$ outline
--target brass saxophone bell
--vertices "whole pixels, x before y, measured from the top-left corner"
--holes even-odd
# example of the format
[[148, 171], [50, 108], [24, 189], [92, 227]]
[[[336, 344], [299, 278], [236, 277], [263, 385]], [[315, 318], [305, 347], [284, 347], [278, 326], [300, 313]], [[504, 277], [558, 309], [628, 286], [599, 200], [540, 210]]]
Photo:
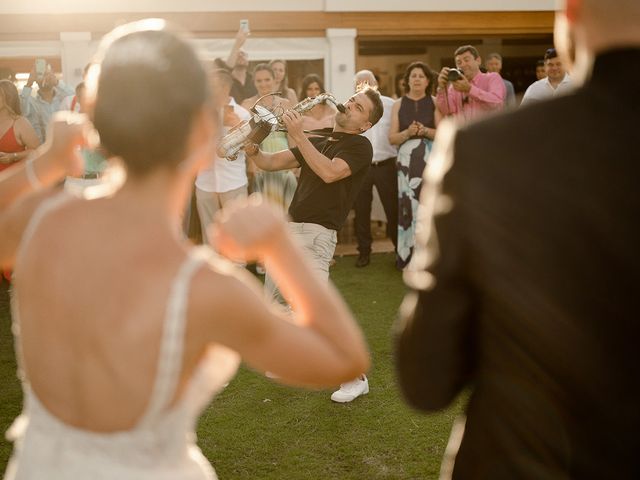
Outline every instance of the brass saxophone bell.
[[278, 120], [271, 112], [262, 106], [256, 105], [252, 110], [253, 116], [248, 120], [242, 122], [234, 127], [220, 140], [216, 152], [218, 157], [230, 160], [235, 160], [242, 149], [246, 146], [252, 144], [259, 144], [278, 126]]

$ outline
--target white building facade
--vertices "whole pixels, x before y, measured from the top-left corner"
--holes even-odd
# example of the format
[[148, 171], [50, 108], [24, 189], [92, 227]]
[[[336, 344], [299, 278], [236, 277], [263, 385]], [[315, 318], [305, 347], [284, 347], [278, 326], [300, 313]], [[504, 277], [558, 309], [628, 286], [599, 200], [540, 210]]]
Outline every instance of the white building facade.
[[250, 22], [252, 34], [245, 46], [251, 60], [269, 60], [275, 56], [288, 60], [321, 60], [326, 88], [339, 98], [345, 98], [353, 92], [352, 80], [356, 69], [367, 66], [367, 58], [358, 55], [358, 41], [368, 38], [380, 42], [423, 38], [427, 44], [430, 38], [435, 45], [422, 55], [433, 65], [452, 53], [451, 46], [438, 44], [439, 39], [472, 36], [488, 49], [501, 50], [503, 36], [523, 35], [532, 37], [551, 34], [553, 14], [557, 0], [521, 0], [514, 2], [499, 0], [394, 0], [369, 0], [365, 2], [353, 0], [271, 0], [267, 2], [255, 0], [238, 0], [234, 2], [203, 0], [112, 0], [108, 2], [85, 0], [68, 0], [61, 2], [46, 0], [31, 0], [27, 2], [3, 2], [0, 6], [0, 65], [29, 65], [32, 59], [40, 57], [56, 59], [66, 82], [73, 86], [81, 80], [82, 70], [95, 51], [102, 35], [119, 23], [151, 16], [164, 18], [193, 33], [195, 42], [205, 58], [212, 60], [217, 57], [227, 58], [240, 19], [247, 18]]

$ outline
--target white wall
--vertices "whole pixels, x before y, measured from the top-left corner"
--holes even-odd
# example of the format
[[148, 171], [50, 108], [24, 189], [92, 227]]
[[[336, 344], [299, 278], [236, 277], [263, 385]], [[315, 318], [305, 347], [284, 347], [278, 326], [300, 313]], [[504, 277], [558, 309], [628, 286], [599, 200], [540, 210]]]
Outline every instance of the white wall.
[[315, 11], [338, 12], [352, 11], [387, 12], [420, 11], [425, 12], [434, 11], [553, 11], [562, 0], [392, 0], [244, 0], [237, 0], [233, 2], [222, 0], [66, 0], [59, 1], [43, 0], [13, 1], [3, 0], [0, 4], [0, 14], [36, 13], [137, 12], [194, 12], [239, 11], [255, 12], [274, 11]]

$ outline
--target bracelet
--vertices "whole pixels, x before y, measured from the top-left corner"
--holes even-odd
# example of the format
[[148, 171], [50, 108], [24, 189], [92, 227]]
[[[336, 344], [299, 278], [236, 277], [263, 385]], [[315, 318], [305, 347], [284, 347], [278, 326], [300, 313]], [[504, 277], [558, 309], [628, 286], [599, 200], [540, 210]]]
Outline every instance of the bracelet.
[[44, 186], [37, 176], [35, 172], [34, 165], [35, 157], [30, 157], [25, 163], [25, 171], [28, 182], [32, 189], [36, 190], [41, 188]]

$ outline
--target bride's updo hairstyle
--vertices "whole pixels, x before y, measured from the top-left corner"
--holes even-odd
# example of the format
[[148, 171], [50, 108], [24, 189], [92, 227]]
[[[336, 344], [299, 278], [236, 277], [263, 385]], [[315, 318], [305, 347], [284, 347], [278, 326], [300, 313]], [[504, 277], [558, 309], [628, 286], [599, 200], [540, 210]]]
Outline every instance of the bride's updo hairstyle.
[[94, 89], [93, 123], [100, 136], [100, 142], [110, 155], [121, 157], [130, 175], [141, 177], [159, 168], [175, 168], [186, 155], [186, 143], [196, 114], [209, 99], [207, 76], [193, 48], [175, 34], [165, 30], [165, 21], [158, 19], [148, 19], [118, 27], [104, 38], [94, 66], [89, 71], [88, 90]]

